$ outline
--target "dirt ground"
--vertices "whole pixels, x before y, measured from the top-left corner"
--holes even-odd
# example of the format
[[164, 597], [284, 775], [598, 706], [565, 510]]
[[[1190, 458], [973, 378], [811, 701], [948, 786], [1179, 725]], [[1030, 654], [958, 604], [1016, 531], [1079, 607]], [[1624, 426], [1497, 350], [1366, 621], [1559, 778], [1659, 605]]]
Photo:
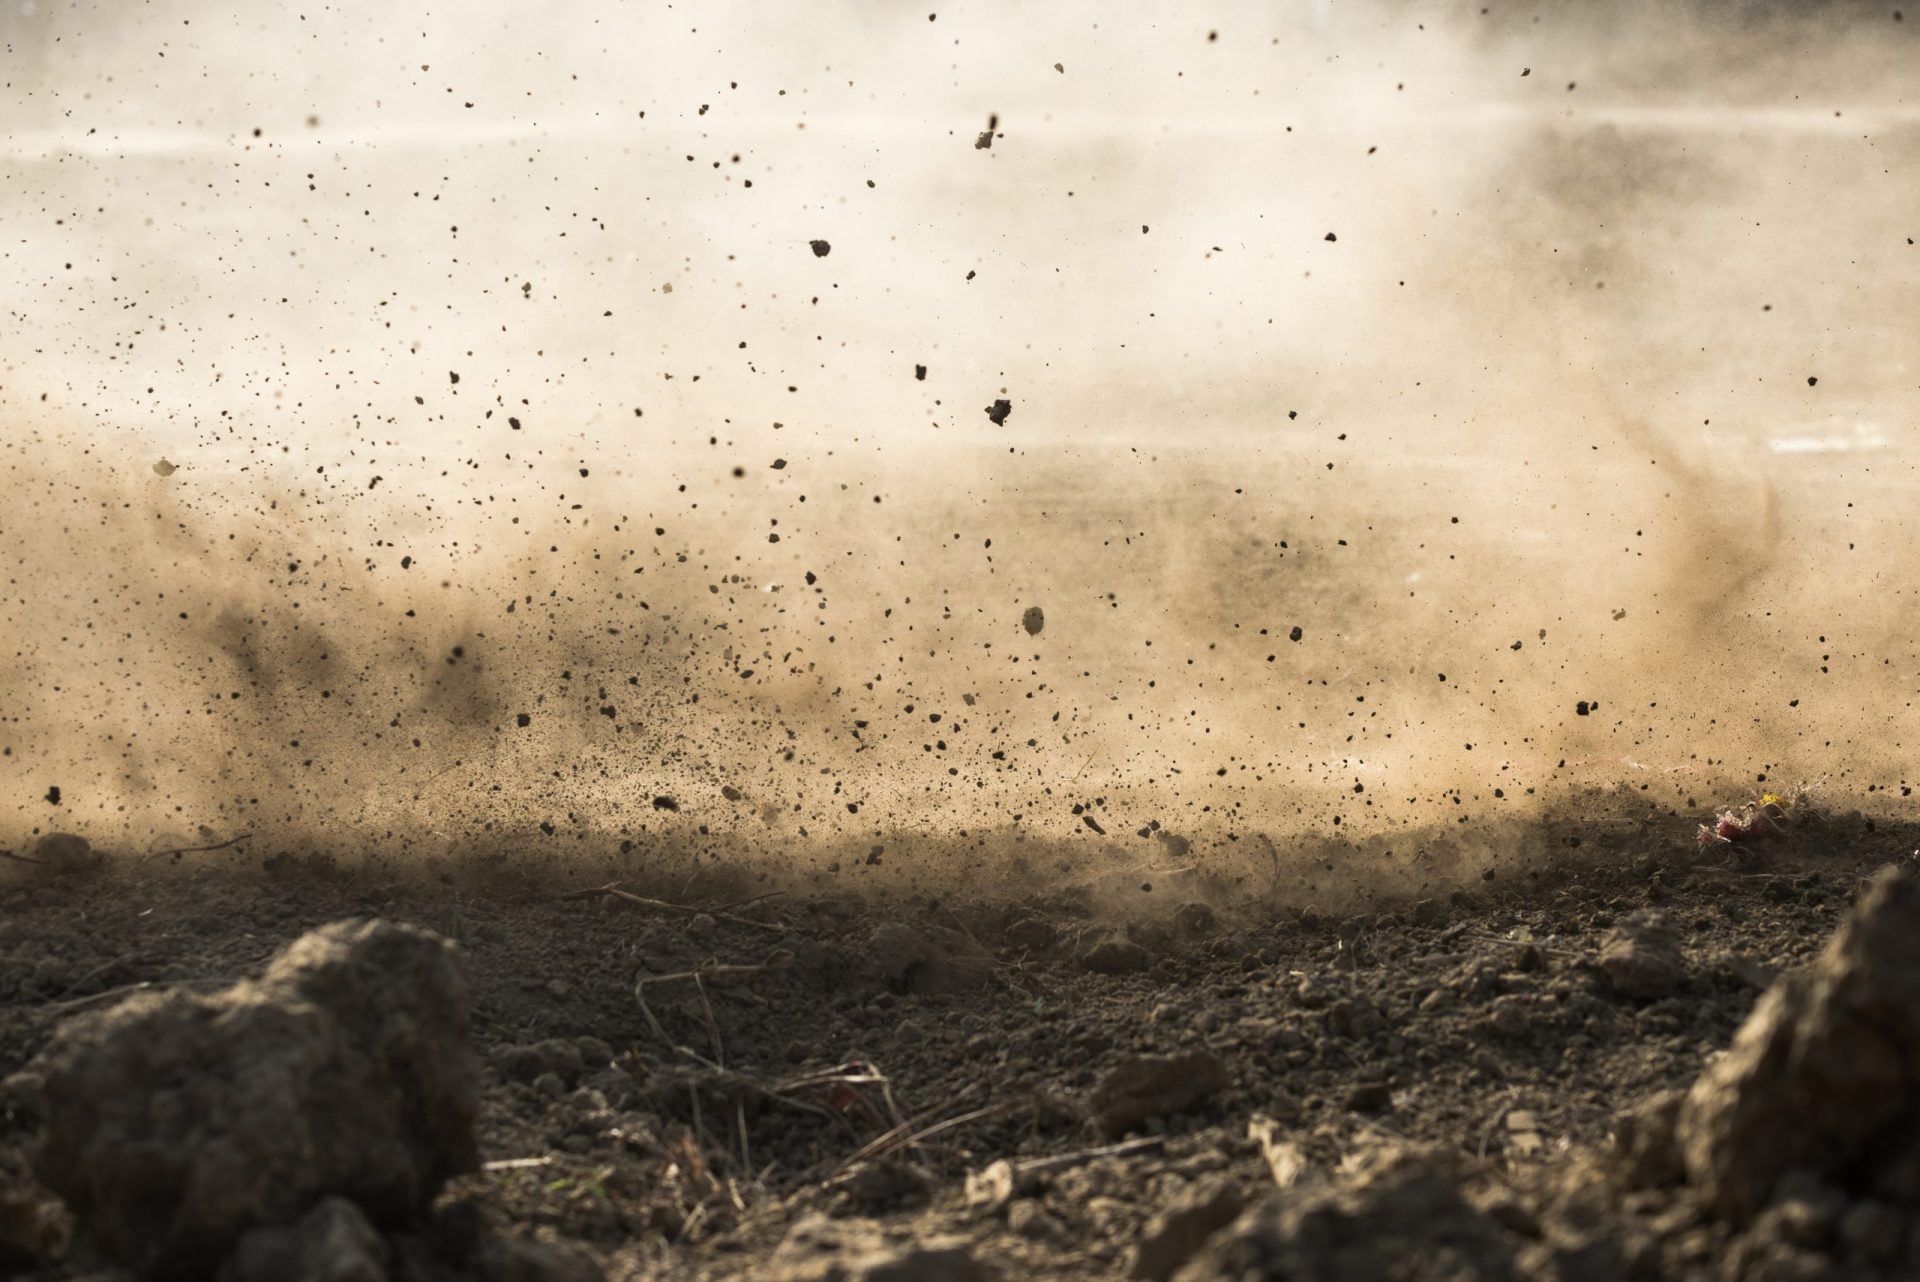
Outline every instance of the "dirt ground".
[[[1444, 893], [1324, 915], [1295, 904], [1177, 900], [1119, 923], [1081, 888], [1032, 897], [873, 898], [763, 888], [714, 874], [666, 887], [623, 881], [630, 898], [598, 890], [593, 868], [513, 862], [430, 873], [212, 854], [0, 887], [0, 1079], [24, 1066], [63, 1021], [136, 985], [212, 985], [253, 973], [304, 930], [341, 918], [379, 915], [428, 927], [459, 942], [473, 981], [475, 1035], [486, 1066], [480, 1172], [455, 1181], [432, 1224], [396, 1236], [397, 1277], [458, 1277], [482, 1234], [564, 1241], [540, 1276], [666, 1277], [1165, 1277], [1284, 1168], [1349, 1173], [1416, 1153], [1490, 1212], [1527, 1276], [1720, 1278], [1732, 1235], [1673, 1192], [1602, 1195], [1577, 1252], [1542, 1231], [1635, 1103], [1688, 1083], [1727, 1042], [1773, 976], [1813, 958], [1872, 869], [1912, 852], [1915, 834], [1859, 821], [1788, 838], [1737, 861], [1702, 853], [1680, 834], [1650, 840], [1621, 830], [1558, 862]], [[1663, 997], [1631, 996], [1596, 960], [1610, 930], [1648, 908], [1666, 914], [1686, 971]], [[33, 1136], [22, 1116], [4, 1114], [0, 1170], [25, 1180]], [[1404, 1276], [1516, 1276], [1435, 1258], [1413, 1258]], [[1832, 1245], [1834, 1276], [1879, 1276]], [[854, 1257], [891, 1259], [896, 1272], [851, 1269]], [[78, 1277], [57, 1264], [29, 1277]]]

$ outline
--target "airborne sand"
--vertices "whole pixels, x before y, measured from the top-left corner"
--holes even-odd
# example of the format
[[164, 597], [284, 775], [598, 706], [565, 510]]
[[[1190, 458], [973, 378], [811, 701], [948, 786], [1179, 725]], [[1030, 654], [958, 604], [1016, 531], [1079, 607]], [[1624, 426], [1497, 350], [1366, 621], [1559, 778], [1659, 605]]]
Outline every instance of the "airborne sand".
[[4, 826], [15, 844], [56, 827], [135, 846], [250, 831], [337, 848], [467, 848], [496, 838], [738, 853], [820, 868], [825, 848], [1009, 839], [1128, 843], [1157, 822], [1218, 863], [1353, 836], [1383, 849], [1520, 821], [1622, 786], [1679, 827], [1756, 787], [1817, 781], [1842, 809], [1904, 799], [1916, 663], [1909, 575], [1918, 254], [1907, 175], [1920, 151], [1910, 32], [1868, 7], [1561, 10], [1227, 5], [1144, 19], [1085, 8], [476, 7], [213, 10], [170, 2], [119, 15], [59, 6], [8, 22], [4, 397]]
[[[454, 940], [471, 979], [485, 1168], [363, 1236], [401, 1278], [1112, 1277], [1237, 1278], [1239, 1255], [1300, 1276], [1711, 1279], [1911, 1276], [1920, 1183], [1861, 1129], [1916, 1116], [1911, 1027], [1913, 884], [1882, 877], [1875, 948], [1836, 948], [1815, 988], [1801, 974], [1876, 865], [1912, 861], [1913, 585], [1919, 20], [1869, 4], [968, 4], [925, 11], [867, 3], [76, 4], [0, 0], [0, 1160], [0, 1269], [101, 1278], [72, 1236], [131, 1187], [99, 1148], [62, 1183], [34, 1159], [111, 1097], [131, 1125], [204, 1133], [146, 1039], [120, 1041], [125, 1087], [61, 1092], [33, 1057], [130, 992], [138, 1009], [254, 975], [306, 929], [351, 916], [406, 920]], [[1671, 1097], [1713, 1062], [1766, 1165], [1743, 1164], [1747, 1223], [1678, 1173]], [[1785, 837], [1702, 850], [1695, 824], [1769, 790], [1795, 799]], [[319, 1133], [341, 1133], [241, 1046], [221, 1062]], [[1814, 1036], [1724, 1053], [1755, 1002]], [[1742, 1089], [1740, 1065], [1793, 1074], [1786, 1093]]]

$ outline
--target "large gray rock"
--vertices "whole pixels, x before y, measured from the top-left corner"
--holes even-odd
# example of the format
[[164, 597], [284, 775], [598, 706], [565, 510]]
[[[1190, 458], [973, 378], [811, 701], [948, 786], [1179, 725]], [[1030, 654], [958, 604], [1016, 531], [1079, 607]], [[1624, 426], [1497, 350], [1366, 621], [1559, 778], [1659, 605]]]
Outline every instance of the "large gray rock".
[[1677, 1136], [1688, 1179], [1721, 1215], [1742, 1223], [1764, 1208], [1787, 1171], [1817, 1174], [1864, 1194], [1881, 1188], [1903, 1201], [1913, 1196], [1910, 1154], [1920, 1153], [1920, 875], [1891, 868], [1878, 875], [1813, 968], [1784, 978], [1763, 996], [1728, 1052], [1710, 1066], [1693, 1086], [1679, 1114]]
[[356, 1203], [375, 1224], [392, 1224], [422, 1214], [450, 1176], [476, 1168], [477, 1070], [468, 1038], [468, 987], [453, 944], [421, 929], [376, 921], [335, 923], [303, 936], [273, 961], [264, 977], [210, 996], [181, 992], [143, 995], [66, 1025], [42, 1058], [43, 1126], [35, 1173], [75, 1212], [78, 1248], [154, 1277], [208, 1276], [247, 1229], [295, 1222], [320, 1200], [334, 1194]]

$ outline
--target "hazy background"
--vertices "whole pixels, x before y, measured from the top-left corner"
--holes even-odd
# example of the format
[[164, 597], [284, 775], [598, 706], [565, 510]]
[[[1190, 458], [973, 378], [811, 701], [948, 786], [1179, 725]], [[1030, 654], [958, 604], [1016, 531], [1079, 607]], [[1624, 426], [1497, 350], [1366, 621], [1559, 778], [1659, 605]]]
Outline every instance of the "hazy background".
[[1884, 5], [1065, 4], [105, 3], [0, 0], [0, 840], [61, 828], [139, 846], [250, 831], [346, 849], [540, 840], [684, 851], [760, 848], [801, 863], [921, 838], [988, 846], [1027, 833], [1184, 861], [1542, 814], [1595, 786], [1671, 821], [1809, 779], [1845, 806], [1905, 806], [1916, 689], [1913, 414], [1920, 377], [1920, 18]]

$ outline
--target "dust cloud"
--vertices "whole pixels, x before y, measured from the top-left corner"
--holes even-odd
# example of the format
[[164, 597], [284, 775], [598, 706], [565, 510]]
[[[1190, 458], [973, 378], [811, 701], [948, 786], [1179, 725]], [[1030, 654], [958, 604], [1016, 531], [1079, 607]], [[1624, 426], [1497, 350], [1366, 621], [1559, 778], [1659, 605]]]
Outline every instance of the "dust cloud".
[[1920, 156], [1919, 22], [1880, 5], [1102, 5], [652, 4], [217, 6], [1, 0], [5, 333], [0, 338], [0, 838], [17, 848], [54, 829], [139, 849], [257, 836], [253, 849], [596, 851], [638, 862], [763, 856], [812, 873], [1044, 874], [1062, 857], [1125, 870], [1260, 870], [1343, 845], [1408, 868], [1441, 847], [1562, 842], [1588, 806], [1674, 826], [1767, 786], [1815, 781], [1841, 807], [1904, 807], [1917, 672], [1912, 529], [1920, 263], [1911, 175]]

